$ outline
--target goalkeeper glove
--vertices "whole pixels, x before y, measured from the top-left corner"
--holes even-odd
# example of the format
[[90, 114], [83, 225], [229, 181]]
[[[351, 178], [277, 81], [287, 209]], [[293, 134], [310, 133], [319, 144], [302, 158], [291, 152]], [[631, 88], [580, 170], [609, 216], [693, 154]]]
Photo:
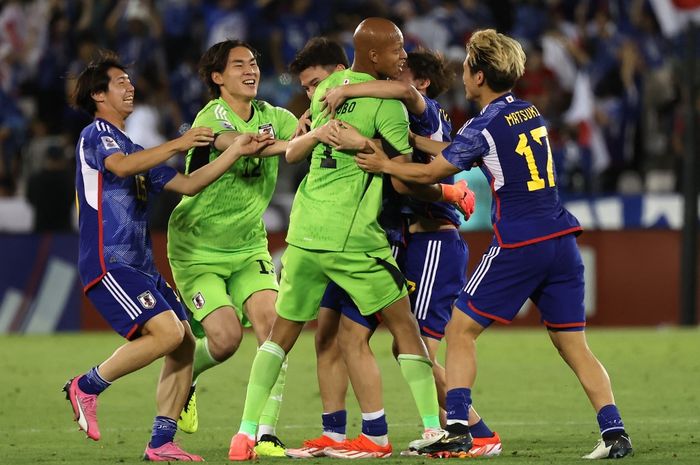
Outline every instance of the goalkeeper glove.
[[440, 184], [442, 192], [442, 200], [453, 203], [460, 212], [464, 215], [465, 221], [468, 220], [473, 213], [475, 208], [475, 194], [467, 187], [467, 183], [465, 180], [461, 180], [453, 185], [447, 184]]

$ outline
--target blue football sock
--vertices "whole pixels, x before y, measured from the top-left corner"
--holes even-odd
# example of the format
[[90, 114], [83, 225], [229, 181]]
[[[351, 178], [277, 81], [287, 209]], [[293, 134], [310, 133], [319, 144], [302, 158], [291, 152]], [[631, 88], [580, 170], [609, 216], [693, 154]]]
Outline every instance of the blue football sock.
[[111, 383], [103, 379], [100, 375], [97, 367], [93, 367], [92, 369], [78, 379], [78, 386], [85, 394], [98, 395], [110, 386]]
[[467, 426], [469, 409], [472, 402], [471, 395], [471, 389], [467, 388], [456, 388], [448, 391], [446, 395], [446, 414], [447, 420], [455, 420], [459, 422], [463, 422]]
[[469, 426], [469, 429], [472, 436], [478, 438], [490, 438], [494, 436], [494, 434], [489, 428], [483, 420], [484, 419], [480, 419], [480, 421], [473, 425]]
[[362, 433], [368, 436], [376, 437], [388, 435], [388, 428], [385, 415], [383, 410], [373, 413], [380, 413], [376, 416], [372, 413], [368, 414], [362, 413]]
[[323, 431], [328, 432], [345, 435], [346, 433], [347, 414], [346, 410], [339, 410], [339, 411], [328, 413], [322, 413], [322, 419]]
[[610, 404], [601, 408], [597, 415], [597, 420], [599, 424], [601, 435], [604, 439], [608, 439], [617, 436], [621, 433], [625, 433], [624, 425], [618, 410], [614, 404]]
[[162, 445], [173, 441], [177, 428], [177, 424], [175, 420], [164, 416], [156, 416], [153, 424], [152, 435], [150, 442], [150, 448], [157, 448], [162, 446]]

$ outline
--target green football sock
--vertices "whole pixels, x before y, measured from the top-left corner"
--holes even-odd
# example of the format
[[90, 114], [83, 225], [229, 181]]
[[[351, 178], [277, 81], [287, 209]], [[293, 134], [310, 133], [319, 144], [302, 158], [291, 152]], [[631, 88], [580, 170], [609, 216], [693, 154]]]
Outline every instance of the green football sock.
[[266, 341], [259, 348], [252, 365], [250, 377], [247, 389], [241, 425], [239, 431], [255, 437], [258, 424], [263, 410], [272, 390], [273, 386], [278, 379], [285, 356], [284, 350], [278, 345], [270, 341]]
[[424, 428], [440, 428], [439, 415], [439, 408], [435, 383], [432, 371], [432, 364], [429, 359], [421, 356], [409, 354], [400, 354], [397, 358], [404, 378], [407, 381], [422, 420]]
[[193, 375], [193, 381], [196, 381], [201, 373], [221, 363], [214, 359], [208, 349], [208, 339], [204, 337], [202, 338], [197, 338], [194, 352]]
[[261, 415], [260, 420], [260, 425], [269, 425], [274, 432], [279, 416], [285, 384], [288, 363], [286, 357], [282, 364], [276, 381], [271, 391]]

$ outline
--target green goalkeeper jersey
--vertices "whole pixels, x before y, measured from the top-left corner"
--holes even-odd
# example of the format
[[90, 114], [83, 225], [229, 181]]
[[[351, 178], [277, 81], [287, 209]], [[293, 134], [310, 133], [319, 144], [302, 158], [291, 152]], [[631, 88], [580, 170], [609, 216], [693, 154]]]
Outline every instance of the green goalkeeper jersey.
[[[378, 222], [378, 216], [382, 206], [382, 176], [365, 173], [355, 164], [354, 153], [338, 151], [324, 144], [318, 144], [312, 152], [310, 170], [300, 185], [295, 197], [291, 213], [287, 242], [301, 248], [314, 250], [356, 252], [376, 250], [387, 246], [387, 239]], [[375, 138], [381, 137], [401, 154], [411, 153], [408, 137], [408, 114], [403, 104], [399, 100], [361, 97], [347, 100], [336, 112], [336, 118], [353, 126], [366, 137]], [[321, 98], [329, 88], [374, 80], [369, 74], [346, 70], [333, 73], [317, 87], [311, 104], [312, 128], [320, 126], [328, 121], [328, 117], [321, 117]]]
[[[216, 181], [192, 197], [184, 196], [171, 215], [168, 230], [168, 255], [170, 259], [181, 260], [199, 259], [231, 252], [265, 248], [267, 244], [267, 236], [262, 217], [272, 197], [278, 174], [279, 156], [261, 158], [243, 157]], [[272, 132], [276, 139], [288, 140], [292, 137], [298, 121], [288, 110], [257, 100], [252, 101], [253, 113], [248, 121], [242, 120], [221, 97], [209, 102], [199, 113], [193, 122], [194, 127], [210, 127], [216, 135], [228, 131], [248, 133]], [[186, 155], [186, 173], [190, 172], [219, 156], [221, 152], [212, 146], [202, 154], [201, 149], [193, 148]]]

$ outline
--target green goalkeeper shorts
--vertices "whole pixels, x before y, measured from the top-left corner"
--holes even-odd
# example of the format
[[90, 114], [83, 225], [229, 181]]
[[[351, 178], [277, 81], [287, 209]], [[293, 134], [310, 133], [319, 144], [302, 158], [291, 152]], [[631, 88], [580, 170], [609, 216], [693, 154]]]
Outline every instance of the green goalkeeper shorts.
[[170, 260], [174, 280], [184, 303], [193, 314], [192, 323], [193, 330], [197, 336], [203, 336], [199, 323], [208, 315], [218, 308], [229, 306], [234, 308], [243, 326], [250, 328], [251, 324], [243, 312], [243, 304], [254, 293], [263, 290], [278, 290], [277, 279], [271, 257], [267, 249], [222, 255], [216, 259], [208, 258], [203, 262], [191, 261]]
[[282, 270], [279, 294], [276, 305], [278, 315], [286, 319], [299, 322], [314, 320], [317, 316], [320, 302], [328, 282], [332, 281], [345, 290], [357, 306], [362, 315], [370, 315], [383, 309], [407, 295], [406, 282], [393, 257], [389, 246], [370, 252], [346, 252], [312, 251], [289, 245], [282, 257]]

